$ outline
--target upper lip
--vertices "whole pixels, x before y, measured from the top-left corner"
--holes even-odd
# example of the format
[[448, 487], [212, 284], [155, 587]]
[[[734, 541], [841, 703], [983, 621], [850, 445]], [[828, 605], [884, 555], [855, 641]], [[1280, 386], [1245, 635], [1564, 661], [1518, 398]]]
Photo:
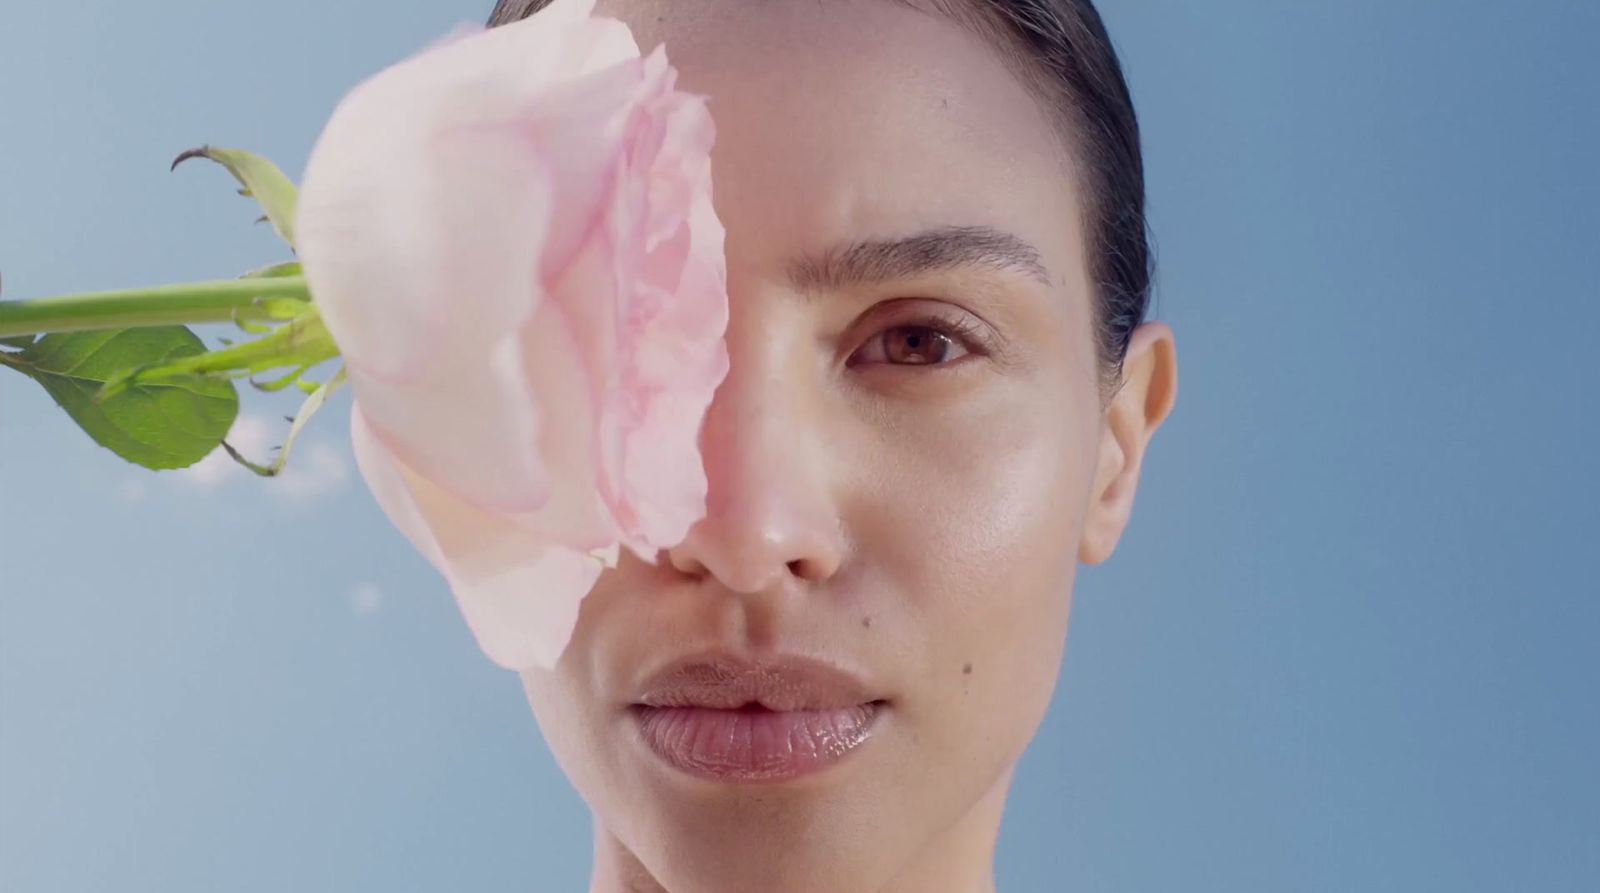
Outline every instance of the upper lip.
[[699, 707], [719, 709], [736, 709], [754, 702], [772, 711], [824, 710], [848, 708], [878, 699], [861, 678], [826, 661], [794, 655], [757, 659], [722, 653], [704, 653], [675, 661], [648, 677], [642, 686], [638, 704], [655, 707]]

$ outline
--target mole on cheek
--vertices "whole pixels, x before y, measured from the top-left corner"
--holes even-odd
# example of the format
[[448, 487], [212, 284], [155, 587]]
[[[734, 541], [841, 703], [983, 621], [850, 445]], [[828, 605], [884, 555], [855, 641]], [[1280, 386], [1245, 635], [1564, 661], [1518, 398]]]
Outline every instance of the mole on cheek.
[[966, 663], [963, 668], [963, 674], [970, 675], [973, 671], [973, 667], [971, 663]]
[[871, 625], [871, 621], [870, 617], [863, 617], [862, 622], [862, 626], [865, 628], [870, 628]]

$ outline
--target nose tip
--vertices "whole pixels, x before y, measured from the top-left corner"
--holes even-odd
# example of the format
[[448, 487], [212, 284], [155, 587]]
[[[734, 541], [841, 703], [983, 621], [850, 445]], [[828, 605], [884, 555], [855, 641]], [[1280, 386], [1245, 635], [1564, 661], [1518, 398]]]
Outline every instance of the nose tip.
[[742, 594], [753, 594], [781, 587], [791, 583], [818, 583], [827, 580], [839, 570], [843, 552], [835, 536], [829, 536], [827, 527], [803, 527], [796, 523], [780, 526], [770, 523], [758, 526], [721, 516], [709, 515], [693, 527], [683, 543], [667, 551], [668, 562], [679, 572], [696, 578], [712, 578], [729, 590]]
[[691, 527], [683, 543], [667, 551], [671, 563], [679, 572], [697, 577], [712, 577], [729, 590], [749, 594], [787, 585], [821, 583], [837, 573], [846, 553], [843, 526], [832, 495], [827, 455], [790, 434], [786, 438], [777, 432], [806, 430], [788, 420], [776, 419], [778, 401], [769, 401], [763, 413], [744, 413], [742, 427], [719, 424], [707, 427], [707, 436], [713, 439], [704, 453], [708, 484], [706, 514]]

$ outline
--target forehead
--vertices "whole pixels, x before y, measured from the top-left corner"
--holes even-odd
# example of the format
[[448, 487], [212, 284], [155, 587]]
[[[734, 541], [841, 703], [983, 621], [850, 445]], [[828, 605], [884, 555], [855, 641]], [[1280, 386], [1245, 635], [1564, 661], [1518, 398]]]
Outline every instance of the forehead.
[[766, 274], [778, 270], [799, 251], [819, 250], [847, 236], [896, 236], [939, 225], [990, 225], [1013, 232], [1035, 245], [1058, 282], [1080, 271], [1079, 200], [1052, 121], [990, 43], [942, 14], [913, 9], [891, 0], [600, 0], [595, 12], [627, 21], [645, 53], [663, 41], [681, 89], [707, 95], [718, 135], [712, 158], [716, 208], [728, 229], [728, 261]]

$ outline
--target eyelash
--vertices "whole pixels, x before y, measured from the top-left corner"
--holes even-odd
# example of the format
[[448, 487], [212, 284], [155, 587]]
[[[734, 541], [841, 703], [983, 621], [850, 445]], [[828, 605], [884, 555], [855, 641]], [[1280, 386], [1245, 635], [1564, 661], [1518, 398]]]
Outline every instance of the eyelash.
[[[959, 364], [969, 357], [979, 357], [989, 355], [984, 329], [981, 325], [967, 318], [953, 319], [930, 314], [897, 321], [878, 330], [853, 352], [847, 366], [863, 364], [901, 368], [948, 368]], [[959, 344], [966, 353], [952, 360], [932, 363], [896, 363], [884, 361], [854, 362], [854, 358], [857, 353], [893, 332], [906, 329], [925, 329], [946, 337]]]

